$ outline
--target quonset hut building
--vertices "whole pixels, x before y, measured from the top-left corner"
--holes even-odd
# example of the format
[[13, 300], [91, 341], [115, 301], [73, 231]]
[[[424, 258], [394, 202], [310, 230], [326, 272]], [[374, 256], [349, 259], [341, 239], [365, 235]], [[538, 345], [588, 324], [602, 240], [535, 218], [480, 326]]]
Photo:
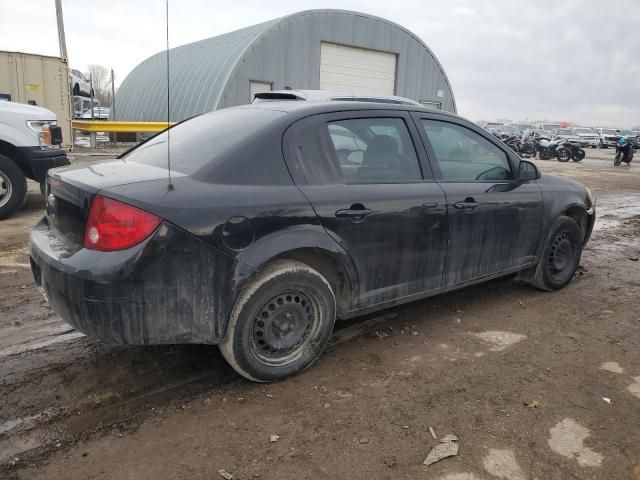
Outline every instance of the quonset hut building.
[[[456, 111], [455, 99], [448, 79], [440, 63], [423, 41], [410, 31], [388, 20], [361, 13], [338, 10], [312, 10], [297, 13], [175, 48], [169, 50], [170, 121], [179, 121], [211, 110], [250, 103], [255, 93], [289, 88], [298, 89], [318, 89], [360, 93], [404, 96], [418, 101], [428, 106], [452, 112]], [[167, 119], [167, 71], [166, 52], [162, 51], [143, 61], [123, 81], [116, 95], [116, 119], [132, 121], [163, 121]]]

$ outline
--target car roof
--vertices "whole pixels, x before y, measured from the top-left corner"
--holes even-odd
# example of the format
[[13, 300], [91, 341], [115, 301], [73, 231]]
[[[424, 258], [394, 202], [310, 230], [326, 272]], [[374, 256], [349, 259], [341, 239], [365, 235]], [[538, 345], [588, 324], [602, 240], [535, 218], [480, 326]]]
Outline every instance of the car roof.
[[382, 110], [414, 112], [421, 112], [440, 115], [446, 117], [461, 119], [469, 122], [469, 120], [452, 113], [441, 110], [429, 108], [421, 105], [410, 105], [383, 103], [379, 103], [356, 101], [306, 101], [274, 100], [273, 101], [254, 103], [230, 108], [237, 109], [258, 109], [278, 111], [294, 115], [300, 118], [317, 114], [339, 112], [343, 111]]
[[279, 100], [300, 101], [351, 101], [355, 100], [360, 102], [369, 100], [373, 103], [410, 104], [408, 105], [422, 106], [419, 102], [408, 98], [392, 95], [383, 95], [363, 92], [345, 91], [315, 90], [274, 90], [276, 91], [261, 92], [254, 95], [254, 100], [262, 100], [275, 101]]

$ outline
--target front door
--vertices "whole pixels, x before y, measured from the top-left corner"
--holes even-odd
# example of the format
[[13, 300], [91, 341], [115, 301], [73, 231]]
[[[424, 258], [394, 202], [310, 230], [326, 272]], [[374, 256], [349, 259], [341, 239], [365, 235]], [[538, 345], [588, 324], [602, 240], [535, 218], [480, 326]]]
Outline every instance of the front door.
[[510, 159], [512, 152], [505, 146], [493, 141], [478, 128], [461, 120], [432, 115], [416, 114], [415, 118], [423, 136], [435, 175], [446, 195], [449, 220], [449, 245], [444, 273], [444, 285], [449, 286], [531, 264], [535, 259], [542, 223], [542, 194], [535, 181], [522, 182], [515, 179], [514, 170], [515, 162]]
[[391, 111], [373, 112], [351, 112], [317, 116], [298, 122], [287, 136], [295, 146], [288, 149], [288, 163], [299, 186], [314, 208], [324, 228], [352, 257], [358, 273], [359, 287], [357, 307], [363, 308], [441, 287], [446, 248], [446, 213], [444, 192], [424, 167], [425, 155], [415, 148], [414, 140], [421, 141], [409, 114]]

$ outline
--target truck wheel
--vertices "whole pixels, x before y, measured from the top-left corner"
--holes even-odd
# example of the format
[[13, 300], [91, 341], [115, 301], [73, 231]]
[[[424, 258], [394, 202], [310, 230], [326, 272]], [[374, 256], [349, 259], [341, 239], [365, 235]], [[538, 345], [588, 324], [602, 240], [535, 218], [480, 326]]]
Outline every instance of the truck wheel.
[[23, 206], [26, 200], [27, 192], [27, 183], [25, 175], [15, 163], [9, 158], [0, 154], [0, 219], [6, 218]]
[[231, 315], [226, 336], [218, 346], [227, 361], [239, 374], [250, 380], [261, 382], [270, 382], [286, 378], [303, 370], [313, 363], [326, 346], [334, 326], [336, 311], [336, 301], [330, 284], [317, 271], [298, 261], [284, 260], [275, 262], [257, 275], [247, 286], [238, 299]]
[[540, 260], [530, 285], [548, 291], [563, 288], [573, 277], [579, 264], [583, 246], [585, 233], [574, 220], [566, 216], [559, 216], [552, 227]]

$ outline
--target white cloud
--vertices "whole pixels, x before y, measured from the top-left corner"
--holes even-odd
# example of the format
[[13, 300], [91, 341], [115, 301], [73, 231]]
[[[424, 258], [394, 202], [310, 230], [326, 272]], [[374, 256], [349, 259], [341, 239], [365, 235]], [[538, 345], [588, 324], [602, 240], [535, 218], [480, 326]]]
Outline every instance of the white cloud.
[[[170, 44], [174, 46], [206, 38], [300, 10], [316, 8], [339, 8], [367, 12], [399, 23], [419, 35], [434, 52], [445, 68], [453, 87], [460, 113], [473, 119], [512, 118], [544, 118], [627, 126], [640, 124], [640, 36], [632, 34], [640, 23], [640, 13], [635, 0], [611, 0], [604, 2], [541, 0], [534, 2], [456, 0], [451, 2], [431, 0], [324, 0], [215, 2], [206, 0], [170, 0]], [[113, 0], [106, 2], [63, 0], [69, 57], [72, 67], [83, 69], [92, 62], [115, 68], [117, 84], [140, 62], [165, 47], [165, 0]], [[0, 1], [0, 49], [58, 55], [54, 2], [50, 0]]]

